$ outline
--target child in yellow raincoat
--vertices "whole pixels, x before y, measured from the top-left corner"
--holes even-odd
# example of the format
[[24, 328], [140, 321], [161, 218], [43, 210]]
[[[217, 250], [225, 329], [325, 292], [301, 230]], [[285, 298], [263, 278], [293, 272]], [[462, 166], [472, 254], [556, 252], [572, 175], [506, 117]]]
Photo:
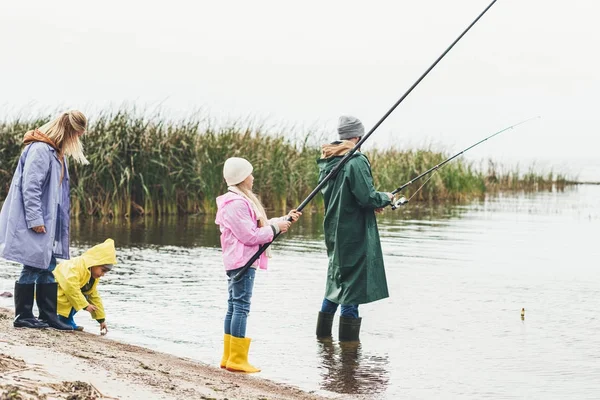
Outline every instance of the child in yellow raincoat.
[[73, 316], [79, 311], [83, 309], [91, 313], [92, 317], [99, 322], [102, 336], [108, 332], [103, 304], [97, 289], [99, 279], [107, 272], [111, 270], [116, 262], [116, 253], [113, 239], [108, 239], [103, 243], [95, 246], [85, 252], [80, 256], [60, 263], [53, 272], [55, 278], [58, 284], [57, 312], [61, 321], [70, 325], [77, 330], [84, 330], [75, 324]]

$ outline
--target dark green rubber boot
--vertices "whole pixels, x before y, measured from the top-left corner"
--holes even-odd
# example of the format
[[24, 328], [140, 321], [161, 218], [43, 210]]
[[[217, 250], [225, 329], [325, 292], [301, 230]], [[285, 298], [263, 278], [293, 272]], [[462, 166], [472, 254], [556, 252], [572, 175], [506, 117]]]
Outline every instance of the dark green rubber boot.
[[348, 318], [340, 316], [339, 327], [339, 342], [359, 341], [359, 335], [362, 318]]
[[316, 333], [317, 338], [328, 338], [332, 336], [332, 327], [334, 316], [334, 314], [319, 312], [318, 318], [317, 322]]

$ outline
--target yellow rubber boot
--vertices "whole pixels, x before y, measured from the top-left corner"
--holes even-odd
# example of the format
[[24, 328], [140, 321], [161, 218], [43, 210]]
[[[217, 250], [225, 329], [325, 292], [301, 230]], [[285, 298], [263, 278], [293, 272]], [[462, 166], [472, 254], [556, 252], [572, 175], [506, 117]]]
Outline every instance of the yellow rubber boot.
[[226, 370], [234, 372], [242, 372], [251, 373], [260, 372], [260, 369], [257, 368], [248, 363], [248, 353], [251, 340], [250, 338], [239, 338], [231, 335], [230, 344], [230, 351], [229, 358], [226, 364]]
[[231, 335], [229, 334], [224, 334], [224, 348], [223, 355], [222, 359], [220, 363], [220, 368], [226, 368], [226, 365], [229, 358], [230, 352], [230, 343]]

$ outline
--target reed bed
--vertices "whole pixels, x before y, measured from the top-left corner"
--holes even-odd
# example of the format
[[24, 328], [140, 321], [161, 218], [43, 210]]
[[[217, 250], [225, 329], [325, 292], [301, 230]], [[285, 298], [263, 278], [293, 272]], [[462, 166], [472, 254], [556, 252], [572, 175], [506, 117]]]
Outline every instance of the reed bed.
[[[311, 133], [291, 138], [286, 132], [273, 133], [249, 124], [232, 123], [217, 128], [196, 119], [175, 121], [144, 116], [134, 111], [123, 110], [101, 114], [93, 120], [83, 140], [90, 165], [70, 164], [72, 203], [72, 214], [101, 216], [166, 215], [215, 212], [215, 197], [227, 190], [222, 175], [223, 162], [230, 156], [246, 157], [254, 166], [255, 188], [267, 208], [279, 210], [288, 209], [299, 204], [317, 184], [318, 172], [316, 161], [320, 154], [319, 136]], [[522, 173], [518, 168], [506, 170], [491, 160], [485, 168], [458, 158], [437, 171], [412, 200], [425, 202], [464, 201], [483, 196], [486, 192], [551, 190], [562, 189], [572, 181], [559, 173], [538, 174], [532, 166]], [[380, 190], [390, 191], [451, 156], [445, 153], [428, 149], [408, 150], [376, 149], [365, 153], [371, 162], [376, 186]], [[22, 134], [48, 121], [50, 117], [0, 120], [0, 201], [6, 196], [22, 147]], [[313, 209], [322, 209], [322, 198], [318, 195], [308, 206]], [[412, 196], [423, 181], [409, 187], [402, 195]]]

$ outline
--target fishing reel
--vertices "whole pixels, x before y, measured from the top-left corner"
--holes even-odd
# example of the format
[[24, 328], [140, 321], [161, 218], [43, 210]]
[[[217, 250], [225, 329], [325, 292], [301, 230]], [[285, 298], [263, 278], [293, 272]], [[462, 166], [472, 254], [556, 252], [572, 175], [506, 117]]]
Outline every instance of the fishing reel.
[[409, 200], [407, 199], [403, 196], [402, 196], [394, 202], [392, 204], [392, 210], [395, 210], [400, 207], [408, 203]]

